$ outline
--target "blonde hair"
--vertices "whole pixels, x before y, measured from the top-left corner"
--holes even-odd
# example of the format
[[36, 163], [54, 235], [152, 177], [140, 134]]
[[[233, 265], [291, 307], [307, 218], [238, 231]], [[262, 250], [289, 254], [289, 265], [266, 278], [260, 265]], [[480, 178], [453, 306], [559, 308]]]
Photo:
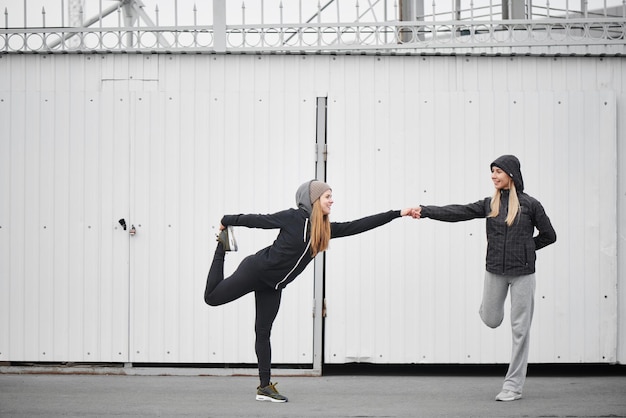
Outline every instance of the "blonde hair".
[[[507, 225], [511, 226], [515, 220], [518, 214], [520, 207], [519, 200], [517, 194], [515, 185], [512, 180], [510, 183], [508, 210], [506, 221]], [[490, 204], [491, 211], [488, 217], [497, 217], [499, 213], [501, 194], [501, 190], [497, 189], [496, 190]]]
[[320, 252], [325, 251], [328, 247], [331, 235], [330, 219], [328, 215], [323, 214], [320, 199], [318, 199], [312, 204], [311, 225], [311, 249], [312, 257], [314, 257]]

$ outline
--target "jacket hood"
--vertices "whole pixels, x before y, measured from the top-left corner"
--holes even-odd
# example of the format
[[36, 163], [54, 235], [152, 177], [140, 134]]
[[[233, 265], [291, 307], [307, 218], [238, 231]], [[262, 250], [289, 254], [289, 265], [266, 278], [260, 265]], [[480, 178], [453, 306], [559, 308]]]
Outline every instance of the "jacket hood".
[[524, 184], [522, 175], [521, 170], [521, 166], [520, 162], [516, 156], [512, 155], [502, 155], [492, 162], [490, 166], [491, 170], [495, 166], [503, 170], [512, 178], [518, 193], [522, 193], [524, 190]]
[[299, 186], [296, 192], [296, 201], [297, 207], [303, 209], [310, 215], [312, 212], [312, 204], [310, 198], [310, 183], [315, 180], [311, 180], [306, 182]]

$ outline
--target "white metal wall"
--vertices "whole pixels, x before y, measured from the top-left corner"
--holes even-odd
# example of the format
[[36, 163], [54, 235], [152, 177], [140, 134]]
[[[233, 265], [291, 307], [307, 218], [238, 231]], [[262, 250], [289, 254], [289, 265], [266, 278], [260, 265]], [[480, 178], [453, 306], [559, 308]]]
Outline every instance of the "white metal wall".
[[[293, 206], [295, 188], [315, 173], [315, 97], [328, 96], [328, 181], [335, 189], [334, 220], [347, 220], [382, 210], [416, 204], [468, 203], [491, 194], [488, 165], [493, 158], [508, 151], [520, 156], [528, 192], [544, 204], [558, 232], [558, 243], [539, 252], [537, 300], [531, 362], [623, 362], [615, 350], [624, 345], [623, 323], [618, 316], [616, 227], [623, 217], [616, 209], [617, 163], [623, 131], [623, 60], [610, 58], [480, 57], [115, 55], [0, 55], [0, 361], [102, 361], [188, 363], [254, 363], [252, 295], [220, 308], [208, 308], [201, 299], [217, 226], [222, 213], [271, 212]], [[484, 222], [452, 224], [402, 219], [360, 236], [332, 241], [326, 260], [325, 362], [428, 363], [488, 363], [509, 361], [508, 325], [494, 331], [481, 324], [478, 315], [484, 266]], [[312, 274], [310, 267], [286, 292], [273, 335], [273, 356], [276, 363], [312, 363]], [[243, 257], [272, 242], [274, 231], [238, 230], [241, 252], [227, 256], [227, 271]], [[132, 238], [117, 222], [122, 217], [138, 231]]]
[[[352, 61], [349, 73], [360, 74], [330, 101], [329, 176], [347, 205], [337, 204], [336, 216], [347, 216], [415, 204], [471, 203], [493, 194], [489, 165], [497, 156], [510, 152], [520, 157], [527, 191], [543, 203], [558, 233], [558, 243], [539, 252], [537, 302], [530, 362], [616, 362], [617, 295], [616, 290], [616, 105], [614, 92], [497, 91], [473, 92], [423, 91], [387, 74], [388, 67]], [[362, 238], [337, 241], [327, 259], [327, 282], [326, 359], [333, 362], [360, 361], [380, 363], [477, 363], [508, 362], [510, 358], [510, 328], [507, 315], [502, 327], [495, 332], [481, 324], [478, 312], [482, 294], [486, 240], [484, 220], [457, 224], [402, 220]], [[376, 90], [359, 94], [358, 85], [368, 80], [384, 80]], [[360, 124], [347, 124], [343, 121], [358, 119]]]
[[[314, 176], [316, 101], [310, 87], [287, 89], [305, 75], [259, 63], [253, 55], [232, 61], [223, 57], [148, 56], [3, 56], [0, 60], [2, 187], [0, 287], [1, 300], [0, 359], [6, 361], [92, 361], [190, 363], [254, 363], [254, 299], [251, 294], [225, 307], [209, 308], [203, 301], [204, 286], [215, 243], [216, 230], [223, 213], [257, 212], [268, 213], [294, 206], [294, 193], [299, 183]], [[273, 359], [282, 363], [312, 363], [312, 269], [288, 288], [274, 329]], [[226, 273], [232, 272], [242, 257], [271, 242], [276, 231], [238, 230], [241, 252], [227, 256]], [[133, 237], [117, 223], [121, 217], [138, 231]]]
[[[2, 206], [0, 294], [2, 299], [1, 306], [0, 357], [4, 360], [54, 361], [71, 360], [119, 362], [128, 359], [128, 241], [116, 229], [116, 217], [128, 212], [128, 148], [121, 124], [108, 123], [107, 116], [115, 112], [115, 102], [95, 91], [88, 95], [68, 89], [55, 90], [55, 66], [50, 59], [40, 60], [33, 68], [28, 65], [29, 60], [3, 60], [2, 64], [10, 65], [10, 72], [3, 68], [3, 80], [8, 81], [0, 99]], [[28, 77], [32, 77], [34, 89], [26, 88]]]
[[[163, 91], [135, 93], [131, 99], [134, 107], [131, 147], [132, 163], [131, 217], [139, 233], [131, 239], [131, 362], [200, 363], [254, 363], [254, 299], [252, 294], [224, 307], [210, 308], [203, 301], [204, 284], [215, 244], [215, 235], [223, 213], [268, 213], [294, 206], [294, 193], [300, 181], [314, 176], [315, 98], [308, 89], [297, 91], [277, 87], [291, 78], [275, 69], [271, 74], [267, 59], [264, 65], [255, 65], [255, 56], [233, 61], [218, 58], [198, 61], [176, 56], [162, 59], [160, 71], [167, 74]], [[286, 290], [280, 314], [273, 330], [273, 356], [277, 363], [312, 363], [313, 322], [310, 309], [301, 309], [302, 301], [311, 307], [313, 298], [312, 270], [310, 268], [300, 279]], [[242, 258], [271, 243], [277, 231], [237, 229], [240, 252], [227, 255], [226, 272], [232, 272]], [[276, 90], [270, 92], [269, 85], [277, 85]]]

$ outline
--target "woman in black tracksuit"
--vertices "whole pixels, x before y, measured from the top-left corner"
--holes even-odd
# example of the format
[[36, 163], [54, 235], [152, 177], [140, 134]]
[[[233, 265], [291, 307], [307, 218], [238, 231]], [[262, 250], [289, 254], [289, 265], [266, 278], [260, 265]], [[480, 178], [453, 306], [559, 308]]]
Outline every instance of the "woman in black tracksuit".
[[[221, 231], [213, 261], [209, 271], [205, 293], [205, 301], [208, 305], [217, 306], [233, 301], [250, 292], [255, 292], [256, 312], [255, 331], [256, 335], [255, 348], [258, 361], [260, 385], [257, 389], [256, 400], [278, 402], [284, 402], [288, 399], [281, 395], [270, 381], [271, 356], [270, 335], [273, 322], [279, 310], [282, 290], [299, 275], [317, 254], [327, 249], [329, 239], [359, 234], [385, 224], [400, 216], [415, 215], [415, 209], [392, 210], [349, 222], [330, 222], [329, 217], [332, 202], [332, 191], [329, 185], [321, 181], [313, 180], [300, 185], [296, 194], [297, 209], [289, 209], [267, 215], [255, 214], [225, 215], [221, 221]], [[273, 244], [243, 259], [236, 271], [228, 278], [224, 280], [224, 264], [225, 252], [233, 247], [232, 226], [243, 226], [251, 228], [280, 229], [279, 234]]]
[[[480, 312], [481, 319], [488, 327], [495, 328], [501, 324], [504, 314], [504, 304], [509, 288], [511, 296], [512, 356], [502, 390], [496, 397], [496, 401], [511, 401], [520, 399], [526, 376], [529, 346], [529, 336], [534, 307], [535, 275], [536, 251], [556, 241], [556, 234], [544, 209], [539, 201], [525, 193], [519, 160], [514, 155], [502, 155], [491, 164], [492, 178], [495, 188], [494, 196], [467, 205], [423, 206], [418, 211], [421, 217], [450, 222], [455, 222], [487, 217], [486, 224], [487, 243], [486, 268], [483, 296]], [[535, 227], [538, 231], [538, 235], [534, 236]]]

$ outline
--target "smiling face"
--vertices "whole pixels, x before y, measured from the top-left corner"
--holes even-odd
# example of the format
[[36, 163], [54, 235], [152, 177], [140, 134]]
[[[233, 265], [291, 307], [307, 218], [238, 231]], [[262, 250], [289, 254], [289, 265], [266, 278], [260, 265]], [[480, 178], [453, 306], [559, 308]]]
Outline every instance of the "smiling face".
[[333, 203], [332, 192], [332, 190], [327, 190], [321, 195], [319, 199], [321, 208], [324, 215], [329, 215], [331, 211], [331, 207]]
[[491, 178], [493, 182], [496, 189], [499, 190], [506, 190], [510, 189], [511, 182], [512, 180], [510, 176], [505, 172], [497, 166], [493, 166], [492, 171]]

